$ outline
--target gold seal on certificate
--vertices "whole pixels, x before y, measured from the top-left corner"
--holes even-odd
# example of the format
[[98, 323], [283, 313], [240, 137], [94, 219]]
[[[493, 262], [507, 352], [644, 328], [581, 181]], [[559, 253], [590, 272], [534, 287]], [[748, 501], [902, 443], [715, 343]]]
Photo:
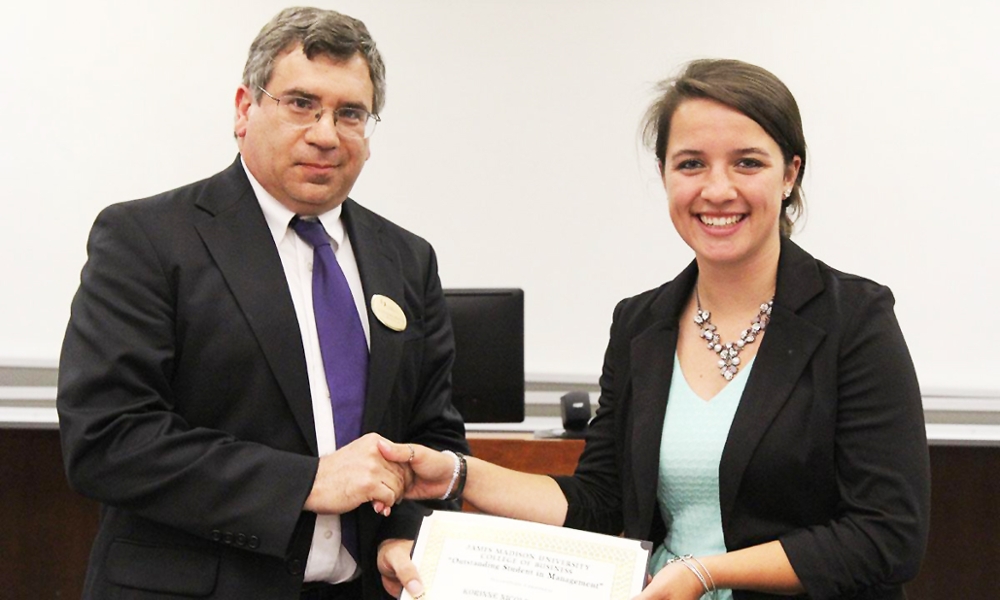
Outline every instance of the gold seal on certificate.
[[[546, 600], [554, 598], [572, 598], [576, 600], [627, 600], [640, 593], [644, 585], [652, 543], [528, 522], [468, 513], [436, 511], [423, 520], [413, 551], [413, 559], [419, 569], [428, 600], [454, 600], [491, 598], [510, 600]], [[411, 596], [404, 590], [400, 600], [412, 600]]]

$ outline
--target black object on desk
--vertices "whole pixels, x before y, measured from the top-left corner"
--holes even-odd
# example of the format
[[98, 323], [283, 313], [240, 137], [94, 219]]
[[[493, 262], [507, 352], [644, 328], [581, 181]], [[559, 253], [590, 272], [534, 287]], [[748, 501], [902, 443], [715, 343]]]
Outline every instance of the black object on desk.
[[591, 409], [589, 393], [582, 391], [572, 391], [560, 397], [560, 406], [563, 428], [545, 431], [537, 431], [533, 437], [543, 439], [551, 438], [568, 439], [580, 439], [585, 438], [589, 421], [591, 417]]

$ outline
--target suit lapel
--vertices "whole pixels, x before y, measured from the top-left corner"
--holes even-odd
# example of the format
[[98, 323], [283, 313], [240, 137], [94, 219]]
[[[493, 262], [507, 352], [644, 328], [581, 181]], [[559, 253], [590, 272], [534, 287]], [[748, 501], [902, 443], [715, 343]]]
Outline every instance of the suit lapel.
[[[397, 252], [385, 241], [381, 222], [349, 198], [344, 204], [343, 217], [360, 272], [371, 339], [366, 399], [363, 421], [363, 432], [379, 431], [388, 406], [394, 380], [385, 374], [397, 372], [402, 353], [403, 332], [393, 331], [378, 320], [372, 312], [371, 299], [373, 295], [378, 294], [389, 297], [406, 311], [403, 280]], [[412, 311], [407, 311], [409, 320], [413, 318]]]
[[197, 202], [198, 206], [210, 214], [213, 218], [197, 223], [196, 228], [241, 308], [288, 403], [306, 442], [314, 455], [318, 453], [309, 385], [300, 333], [283, 268], [262, 212], [238, 157], [233, 165], [216, 178]]
[[787, 238], [783, 238], [777, 278], [777, 286], [771, 320], [755, 360], [725, 445], [720, 466], [720, 500], [723, 523], [727, 521], [735, 504], [740, 482], [756, 447], [781, 409], [789, 398], [803, 371], [825, 335], [825, 331], [796, 314], [803, 305], [824, 289], [815, 260]]
[[692, 262], [651, 304], [652, 324], [633, 338], [630, 349], [630, 359], [632, 378], [632, 420], [630, 428], [633, 478], [638, 504], [638, 521], [641, 531], [650, 531], [657, 502], [656, 492], [659, 470], [660, 447], [667, 401], [673, 374], [674, 357], [678, 339], [677, 323], [682, 309], [697, 276], [696, 264]]

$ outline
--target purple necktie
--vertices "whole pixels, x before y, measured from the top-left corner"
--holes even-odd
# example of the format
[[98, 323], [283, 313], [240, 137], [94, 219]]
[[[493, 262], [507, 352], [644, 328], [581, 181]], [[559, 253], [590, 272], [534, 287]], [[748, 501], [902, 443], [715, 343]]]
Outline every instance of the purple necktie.
[[[290, 224], [299, 236], [314, 248], [312, 289], [313, 307], [319, 342], [333, 410], [336, 444], [338, 449], [357, 439], [362, 434], [362, 417], [366, 392], [368, 349], [364, 332], [353, 296], [345, 276], [336, 259], [328, 236], [321, 222], [294, 217]], [[342, 542], [354, 559], [358, 560], [358, 541], [355, 510], [341, 515]]]

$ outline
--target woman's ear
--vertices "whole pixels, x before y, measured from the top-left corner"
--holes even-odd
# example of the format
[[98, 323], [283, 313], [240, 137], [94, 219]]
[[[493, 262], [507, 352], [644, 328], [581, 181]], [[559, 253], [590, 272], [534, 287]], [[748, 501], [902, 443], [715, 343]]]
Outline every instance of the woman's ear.
[[795, 155], [787, 166], [784, 180], [786, 189], [793, 189], [797, 181], [800, 168], [802, 163], [801, 158], [797, 155]]

